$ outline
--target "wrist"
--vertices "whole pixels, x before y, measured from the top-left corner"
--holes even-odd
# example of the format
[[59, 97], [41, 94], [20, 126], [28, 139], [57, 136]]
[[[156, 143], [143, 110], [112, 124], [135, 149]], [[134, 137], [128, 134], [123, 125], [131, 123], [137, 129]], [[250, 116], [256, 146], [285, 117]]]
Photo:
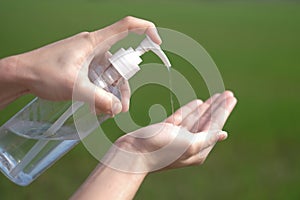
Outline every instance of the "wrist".
[[101, 162], [105, 165], [115, 170], [126, 173], [131, 174], [139, 174], [145, 176], [148, 174], [149, 170], [148, 164], [143, 153], [139, 151], [139, 148], [135, 146], [137, 144], [136, 143], [133, 138], [126, 136], [127, 137], [122, 137], [117, 140], [105, 155], [102, 159]]
[[27, 93], [29, 93], [29, 91], [20, 80], [20, 73], [18, 67], [19, 61], [19, 57], [17, 56], [11, 56], [0, 60], [0, 109], [4, 108], [5, 106], [19, 97]]
[[138, 160], [131, 161], [122, 156], [122, 151], [118, 148], [131, 148], [129, 144], [119, 143], [120, 147], [113, 146], [106, 154], [97, 167], [90, 176], [76, 193], [71, 199], [73, 200], [96, 199], [115, 199], [117, 200], [132, 199], [148, 173], [136, 173], [130, 168], [124, 169], [125, 165], [127, 167], [131, 165], [137, 165], [140, 163], [136, 161]]
[[29, 75], [29, 67], [26, 63], [24, 54], [19, 54], [21, 55], [16, 55], [5, 58], [0, 60], [0, 70], [2, 75], [1, 77], [2, 81], [9, 84], [16, 85], [23, 89], [26, 88], [27, 84], [28, 83], [30, 78]]
[[104, 164], [100, 163], [81, 187], [71, 199], [74, 200], [83, 200], [87, 199], [91, 200], [96, 199], [100, 200], [104, 199], [125, 200], [134, 198], [135, 194], [145, 178], [145, 174], [136, 174], [118, 171]]
[[17, 66], [18, 60], [18, 56], [9, 56], [11, 57], [4, 58], [0, 60], [0, 69], [1, 73], [0, 74], [2, 82], [9, 83], [13, 84], [17, 82], [16, 80]]
[[15, 56], [16, 61], [15, 65], [16, 71], [15, 78], [18, 84], [23, 87], [27, 88], [29, 91], [30, 86], [34, 81], [35, 74], [33, 70], [32, 69], [32, 62], [34, 59], [32, 58], [32, 54], [33, 53], [30, 52], [21, 54]]

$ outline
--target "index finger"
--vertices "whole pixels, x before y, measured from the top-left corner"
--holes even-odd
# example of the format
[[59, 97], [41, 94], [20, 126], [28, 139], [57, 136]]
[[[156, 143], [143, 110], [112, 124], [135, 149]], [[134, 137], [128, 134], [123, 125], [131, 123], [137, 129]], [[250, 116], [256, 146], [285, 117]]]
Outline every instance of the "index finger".
[[188, 114], [189, 114], [194, 110], [200, 105], [204, 102], [201, 101], [203, 100], [197, 99], [195, 100], [194, 100], [185, 105], [180, 108], [174, 113], [165, 120], [166, 123], [170, 123], [176, 125], [181, 125], [183, 120], [185, 119]]
[[215, 104], [210, 107], [204, 115], [204, 120], [200, 122], [200, 126], [204, 129], [201, 130], [209, 130], [218, 129], [216, 130], [222, 129], [227, 119], [235, 106], [237, 101], [232, 92], [228, 91], [225, 91], [218, 99], [215, 103]]
[[137, 34], [147, 34], [151, 39], [154, 42], [160, 45], [162, 41], [159, 35], [155, 26], [152, 22], [145, 20], [129, 16], [126, 17], [111, 25], [99, 30], [92, 32], [93, 38], [95, 45], [97, 45], [108, 39], [110, 40], [106, 42], [108, 42], [110, 46], [127, 36], [129, 32], [133, 32]]

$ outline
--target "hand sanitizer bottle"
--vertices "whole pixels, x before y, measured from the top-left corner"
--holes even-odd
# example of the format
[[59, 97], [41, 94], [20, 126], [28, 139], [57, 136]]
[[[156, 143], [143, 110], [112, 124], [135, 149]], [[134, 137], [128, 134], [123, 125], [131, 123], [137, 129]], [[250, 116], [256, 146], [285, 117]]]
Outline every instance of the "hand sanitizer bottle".
[[[74, 112], [82, 107], [84, 102], [53, 102], [36, 98], [23, 108], [0, 128], [0, 169], [10, 180], [19, 185], [24, 186], [28, 185], [44, 171], [73, 147], [80, 142], [72, 116]], [[159, 45], [156, 44], [147, 36], [136, 49], [129, 48], [126, 50], [122, 48], [109, 58], [110, 65], [103, 73], [100, 66], [90, 69], [89, 74], [89, 78], [93, 83], [120, 98], [120, 93], [117, 86], [121, 79], [129, 79], [140, 70], [139, 65], [142, 61], [140, 56], [149, 50], [158, 55], [167, 67], [171, 66], [169, 60], [161, 49]], [[100, 123], [111, 116], [103, 114], [98, 117]], [[86, 135], [93, 131], [96, 127], [87, 131]]]

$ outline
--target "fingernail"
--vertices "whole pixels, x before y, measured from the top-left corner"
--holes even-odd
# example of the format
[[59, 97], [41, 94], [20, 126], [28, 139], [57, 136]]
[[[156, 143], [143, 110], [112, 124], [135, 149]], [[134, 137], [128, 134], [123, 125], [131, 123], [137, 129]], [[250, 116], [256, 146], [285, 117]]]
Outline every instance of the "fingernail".
[[130, 105], [130, 99], [129, 98], [125, 100], [125, 103], [128, 108]]
[[127, 112], [129, 109], [130, 104], [130, 100], [129, 99], [125, 99], [124, 101], [125, 103], [124, 104], [126, 105], [122, 106], [122, 112]]
[[218, 137], [219, 141], [223, 141], [224, 140], [228, 137], [228, 133], [225, 131], [221, 131], [219, 132], [218, 133]]
[[95, 105], [90, 105], [89, 108], [90, 106], [90, 110], [91, 114], [96, 115], [96, 110]]
[[155, 28], [153, 28], [153, 31], [155, 35], [156, 36], [158, 41], [157, 40], [157, 44], [159, 44], [159, 46], [162, 42], [162, 40], [159, 34], [157, 29]]
[[112, 113], [113, 115], [116, 114], [120, 113], [122, 109], [122, 105], [119, 100], [118, 100], [115, 98], [113, 98], [112, 103]]

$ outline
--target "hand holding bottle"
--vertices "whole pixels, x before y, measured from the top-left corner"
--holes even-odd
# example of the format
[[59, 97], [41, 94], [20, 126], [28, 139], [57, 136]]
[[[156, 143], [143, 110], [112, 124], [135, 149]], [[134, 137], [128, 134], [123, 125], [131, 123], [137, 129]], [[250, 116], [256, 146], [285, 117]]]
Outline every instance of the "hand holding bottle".
[[120, 87], [122, 99], [122, 102], [110, 93], [94, 85], [88, 78], [88, 70], [90, 62], [100, 62], [105, 68], [108, 55], [108, 51], [113, 44], [124, 37], [130, 32], [134, 32], [140, 34], [146, 33], [155, 43], [160, 44], [161, 40], [153, 23], [132, 17], [125, 17], [125, 18], [105, 28], [92, 32], [84, 32], [54, 43], [26, 53], [0, 60], [0, 71], [3, 72], [1, 76], [0, 92], [0, 109], [4, 107], [9, 103], [23, 94], [30, 93], [47, 100], [58, 101], [68, 100], [72, 99], [72, 94], [75, 81], [77, 81], [79, 94], [77, 100], [89, 102], [95, 101], [95, 111], [98, 113], [116, 114], [122, 111], [127, 111], [129, 107], [130, 88], [127, 81], [124, 80]]

